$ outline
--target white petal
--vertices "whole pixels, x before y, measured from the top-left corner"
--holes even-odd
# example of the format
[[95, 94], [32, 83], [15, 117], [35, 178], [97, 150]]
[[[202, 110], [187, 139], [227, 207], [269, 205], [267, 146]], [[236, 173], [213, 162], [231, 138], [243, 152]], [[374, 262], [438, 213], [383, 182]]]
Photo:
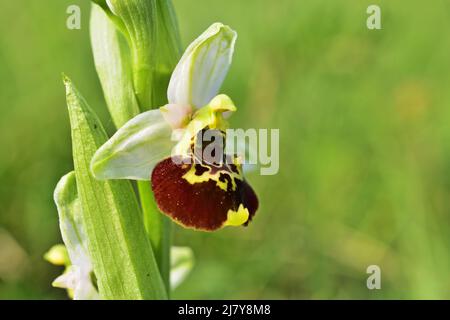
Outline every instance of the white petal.
[[[87, 248], [87, 240], [81, 218], [81, 204], [77, 191], [76, 178], [74, 172], [70, 172], [61, 178], [55, 189], [54, 198], [58, 211], [61, 231], [70, 261], [64, 261], [67, 267], [65, 272], [53, 282], [53, 286], [72, 290], [75, 299], [99, 299], [99, 295], [92, 282], [91, 275], [93, 271], [90, 257]], [[59, 251], [63, 251], [60, 247]]]
[[220, 23], [216, 23], [212, 25], [201, 35], [189, 45], [175, 69], [171, 78], [168, 89], [168, 102], [174, 104], [187, 105], [191, 105], [196, 108], [200, 108], [206, 105], [213, 97], [217, 95], [231, 63], [237, 34], [230, 28]]
[[194, 262], [194, 257], [192, 249], [188, 247], [172, 247], [170, 255], [171, 255], [171, 264], [170, 281], [170, 285], [172, 290], [181, 284], [190, 272], [193, 266]]
[[55, 279], [52, 284], [55, 287], [67, 289], [73, 291], [73, 300], [96, 300], [101, 299], [96, 289], [92, 283], [90, 276], [90, 271], [81, 269], [78, 265], [73, 265], [68, 267], [64, 273], [60, 276]]
[[52, 283], [53, 286], [59, 288], [70, 289], [74, 289], [77, 281], [78, 276], [77, 275], [77, 269], [72, 266], [70, 266], [64, 273], [55, 279]]
[[61, 178], [56, 187], [54, 193], [54, 198], [58, 211], [61, 234], [69, 256], [72, 265], [78, 265], [81, 263], [91, 263], [87, 253], [86, 237], [81, 220], [81, 203], [78, 196], [75, 173], [72, 171]]
[[94, 176], [98, 179], [122, 179], [149, 180], [153, 169], [156, 164], [164, 158], [170, 156], [171, 149], [175, 145], [175, 141], [171, 141], [171, 137], [172, 129], [169, 124], [164, 118], [160, 110], [152, 110], [140, 114], [129, 121], [122, 127], [102, 146], [97, 151], [91, 161], [91, 170]]
[[97, 291], [90, 282], [83, 282], [78, 285], [74, 291], [74, 300], [99, 300], [101, 299], [99, 294]]
[[99, 294], [94, 286], [93, 286], [91, 278], [91, 272], [88, 270], [84, 270], [80, 268], [79, 277], [76, 282], [74, 289], [73, 287], [74, 293], [74, 300], [99, 300], [100, 298]]

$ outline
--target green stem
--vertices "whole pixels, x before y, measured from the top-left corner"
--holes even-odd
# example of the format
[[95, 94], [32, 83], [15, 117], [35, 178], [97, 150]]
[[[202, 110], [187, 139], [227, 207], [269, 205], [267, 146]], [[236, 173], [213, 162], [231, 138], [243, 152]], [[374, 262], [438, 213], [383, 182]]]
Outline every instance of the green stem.
[[[119, 128], [138, 108], [141, 112], [167, 104], [167, 88], [171, 73], [175, 66], [181, 52], [181, 45], [177, 21], [171, 0], [111, 0], [107, 2], [103, 0], [93, 0], [105, 10], [106, 14], [95, 18], [100, 19], [106, 19], [106, 15], [112, 20], [104, 22], [92, 20], [97, 23], [92, 31], [94, 35], [93, 39], [94, 55], [96, 51], [103, 59], [97, 59], [97, 70], [99, 63], [104, 63], [104, 74], [99, 73], [104, 89], [112, 88], [105, 93], [115, 123]], [[146, 232], [151, 243], [161, 276], [168, 292], [170, 292], [170, 270], [171, 224], [170, 220], [159, 212], [152, 193], [150, 182], [141, 180], [137, 184]], [[106, 39], [111, 41], [104, 51], [105, 46], [97, 44], [105, 41], [106, 32], [112, 32], [111, 37]], [[128, 41], [128, 51], [120, 46], [119, 39]], [[115, 73], [118, 65], [121, 72], [120, 78], [123, 83], [118, 83], [118, 77]], [[119, 29], [126, 38], [122, 39], [118, 33]], [[116, 86], [108, 86], [108, 81], [114, 82]], [[107, 28], [103, 34], [99, 28], [103, 27]], [[117, 99], [112, 99], [118, 95]]]
[[170, 292], [170, 258], [171, 236], [171, 223], [169, 219], [160, 213], [156, 205], [150, 185], [150, 182], [146, 181], [138, 181], [138, 191], [142, 208], [145, 228], [149, 237], [159, 269], [162, 278], [168, 293]]

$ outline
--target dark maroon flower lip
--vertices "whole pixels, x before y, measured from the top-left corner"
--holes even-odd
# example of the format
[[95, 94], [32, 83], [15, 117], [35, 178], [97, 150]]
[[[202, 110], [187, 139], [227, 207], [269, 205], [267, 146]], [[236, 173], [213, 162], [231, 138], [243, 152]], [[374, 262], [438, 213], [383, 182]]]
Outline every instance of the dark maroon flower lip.
[[229, 225], [231, 226], [246, 225], [251, 221], [258, 207], [258, 199], [250, 185], [245, 181], [240, 164], [225, 164], [216, 165], [194, 161], [182, 161], [191, 159], [184, 159], [179, 156], [167, 158], [157, 164], [152, 173], [151, 178], [152, 187], [158, 207], [165, 214], [184, 227], [207, 231], [213, 231]]

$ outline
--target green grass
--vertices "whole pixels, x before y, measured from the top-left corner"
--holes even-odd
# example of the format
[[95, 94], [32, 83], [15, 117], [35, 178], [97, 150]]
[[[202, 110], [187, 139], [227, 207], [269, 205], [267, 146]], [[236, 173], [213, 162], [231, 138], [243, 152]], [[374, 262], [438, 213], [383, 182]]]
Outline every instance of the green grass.
[[[443, 1], [377, 1], [382, 9], [382, 30], [370, 31], [365, 27], [366, 7], [374, 1], [270, 0], [191, 1], [175, 0], [184, 47], [214, 21], [220, 21], [232, 26], [239, 34], [234, 61], [222, 91], [232, 97], [239, 109], [232, 121], [233, 127], [280, 128], [280, 173], [275, 176], [247, 175], [260, 197], [260, 208], [254, 221], [247, 229], [232, 228], [211, 234], [194, 232], [174, 226], [174, 244], [192, 246], [197, 259], [193, 274], [175, 291], [174, 298], [370, 298], [450, 298], [450, 125], [450, 61], [450, 39], [447, 34], [450, 24], [450, 5]], [[88, 38], [88, 0], [63, 0], [43, 6], [31, 0], [26, 6], [15, 2], [4, 3], [0, 15], [0, 147], [0, 225], [26, 252], [25, 259], [16, 252], [13, 256], [26, 266], [23, 272], [11, 277], [11, 258], [5, 259], [1, 253], [8, 242], [0, 242], [0, 298], [65, 298], [65, 292], [50, 287], [51, 280], [62, 271], [44, 262], [41, 255], [52, 245], [60, 241], [56, 211], [51, 194], [60, 177], [72, 169], [69, 124], [60, 72], [68, 73], [111, 132], [113, 125], [107, 114], [93, 65]], [[82, 6], [82, 30], [72, 31], [65, 29], [66, 7], [75, 2]], [[371, 264], [380, 265], [382, 272], [382, 290], [370, 292], [366, 287], [366, 267]]]

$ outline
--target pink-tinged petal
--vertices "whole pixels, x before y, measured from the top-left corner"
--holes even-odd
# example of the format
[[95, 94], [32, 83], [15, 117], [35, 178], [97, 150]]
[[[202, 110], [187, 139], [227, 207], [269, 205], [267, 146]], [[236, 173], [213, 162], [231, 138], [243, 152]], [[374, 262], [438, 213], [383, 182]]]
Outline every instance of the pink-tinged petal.
[[185, 105], [173, 104], [168, 104], [160, 108], [160, 110], [164, 118], [169, 124], [173, 129], [179, 129], [185, 127], [189, 122], [191, 118], [192, 112], [192, 107], [189, 105], [183, 104]]

